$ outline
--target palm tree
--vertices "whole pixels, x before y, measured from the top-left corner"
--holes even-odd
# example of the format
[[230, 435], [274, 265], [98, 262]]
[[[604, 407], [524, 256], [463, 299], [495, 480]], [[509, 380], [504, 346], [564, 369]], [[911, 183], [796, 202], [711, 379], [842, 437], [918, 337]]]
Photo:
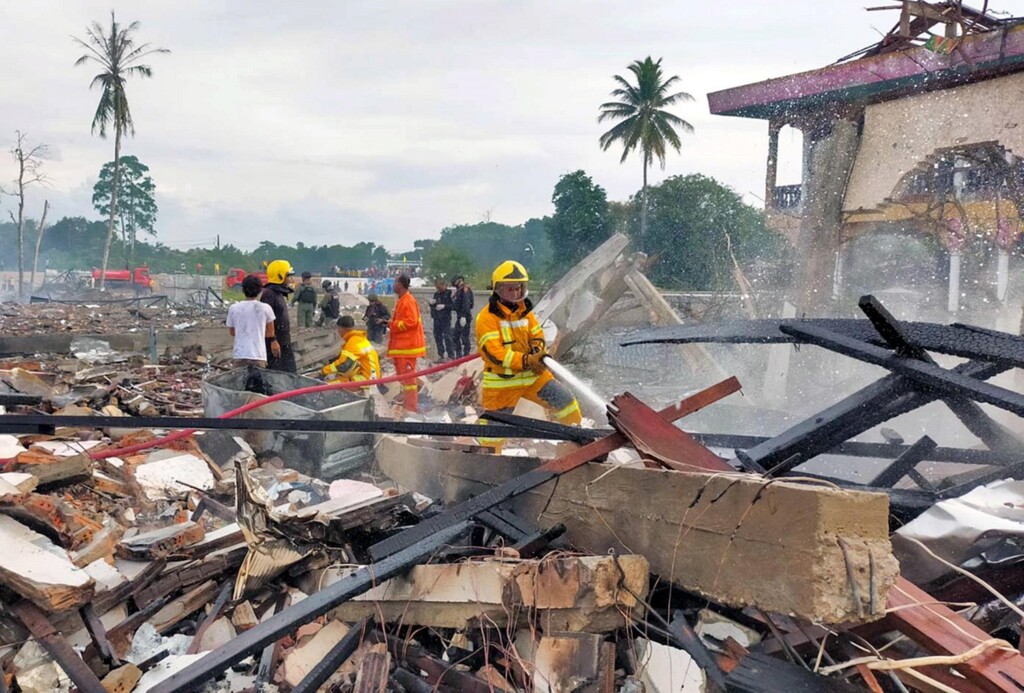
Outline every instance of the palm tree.
[[679, 102], [693, 101], [693, 97], [685, 92], [669, 93], [670, 88], [679, 81], [678, 75], [663, 80], [660, 57], [655, 63], [649, 55], [644, 61], [634, 61], [628, 68], [636, 79], [636, 86], [618, 74], [613, 77], [620, 87], [610, 92], [617, 100], [601, 104], [598, 123], [606, 120], [621, 121], [600, 137], [600, 146], [606, 151], [616, 142], [622, 142], [623, 152], [620, 163], [625, 162], [630, 152], [639, 147], [643, 161], [643, 178], [640, 237], [645, 238], [647, 223], [647, 171], [654, 158], [658, 159], [663, 170], [665, 166], [666, 145], [670, 145], [679, 153], [682, 144], [676, 129], [692, 133], [693, 126], [685, 120], [662, 109]]
[[72, 37], [75, 42], [87, 51], [75, 63], [75, 67], [91, 62], [100, 65], [100, 71], [93, 79], [89, 88], [100, 87], [102, 92], [92, 123], [92, 131], [105, 139], [109, 125], [113, 125], [115, 136], [113, 180], [109, 213], [108, 233], [104, 247], [100, 288], [104, 288], [111, 241], [114, 233], [120, 172], [120, 156], [122, 135], [126, 133], [133, 136], [135, 132], [126, 93], [126, 81], [131, 76], [152, 77], [151, 67], [138, 62], [147, 56], [156, 53], [169, 53], [167, 49], [151, 47], [149, 43], [137, 45], [133, 36], [140, 26], [139, 22], [133, 22], [126, 26], [118, 24], [112, 10], [109, 33], [97, 21], [87, 28], [87, 40]]

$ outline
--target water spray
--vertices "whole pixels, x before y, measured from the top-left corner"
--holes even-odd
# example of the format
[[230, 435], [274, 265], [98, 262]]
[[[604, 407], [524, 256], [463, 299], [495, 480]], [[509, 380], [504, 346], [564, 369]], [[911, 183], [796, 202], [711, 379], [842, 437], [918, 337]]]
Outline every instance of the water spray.
[[544, 355], [543, 360], [544, 364], [557, 379], [565, 383], [592, 407], [602, 413], [607, 411], [610, 405], [602, 398], [566, 368], [549, 355]]

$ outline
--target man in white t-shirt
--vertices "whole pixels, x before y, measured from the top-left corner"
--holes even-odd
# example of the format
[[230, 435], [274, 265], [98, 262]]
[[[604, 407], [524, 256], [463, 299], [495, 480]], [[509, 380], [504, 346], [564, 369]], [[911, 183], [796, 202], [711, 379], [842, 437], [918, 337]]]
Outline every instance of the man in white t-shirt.
[[236, 366], [254, 365], [260, 367], [267, 367], [266, 339], [274, 338], [274, 313], [272, 308], [258, 299], [263, 289], [261, 280], [256, 275], [247, 275], [242, 282], [242, 289], [246, 300], [231, 305], [228, 311], [226, 323], [230, 333], [234, 337], [233, 356]]

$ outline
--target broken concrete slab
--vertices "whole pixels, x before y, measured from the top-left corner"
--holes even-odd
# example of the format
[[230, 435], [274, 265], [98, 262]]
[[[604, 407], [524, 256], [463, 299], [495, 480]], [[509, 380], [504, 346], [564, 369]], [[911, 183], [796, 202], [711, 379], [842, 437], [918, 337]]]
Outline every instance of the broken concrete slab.
[[45, 611], [56, 612], [78, 607], [88, 602], [94, 594], [94, 581], [85, 571], [75, 567], [63, 550], [53, 545], [49, 539], [14, 520], [4, 515], [0, 515], [0, 555], [5, 557], [0, 563], [0, 581]]
[[624, 278], [627, 271], [633, 267], [625, 252], [630, 240], [623, 234], [614, 234], [568, 272], [548, 290], [536, 305], [534, 310], [544, 329], [549, 351], [562, 357], [571, 350], [576, 340], [601, 318], [626, 289]]
[[9, 434], [0, 434], [0, 459], [7, 459], [15, 457], [18, 454], [26, 451], [26, 447], [22, 446], [17, 437]]
[[146, 497], [151, 501], [176, 499], [184, 496], [195, 489], [208, 490], [212, 489], [215, 483], [213, 474], [205, 460], [189, 453], [179, 453], [171, 456], [163, 456], [151, 455], [148, 461], [135, 467], [133, 471], [135, 480], [142, 489]]
[[513, 626], [534, 614], [543, 630], [608, 632], [623, 626], [625, 614], [639, 605], [631, 594], [646, 595], [649, 578], [648, 561], [642, 556], [625, 555], [617, 557], [622, 577], [611, 556], [570, 556], [533, 560], [485, 560], [460, 563], [414, 566], [408, 574], [388, 581], [338, 607], [331, 615], [346, 622], [381, 614], [386, 621], [437, 627], [464, 628], [475, 621], [485, 621], [499, 627]]
[[[39, 483], [39, 479], [30, 473], [20, 472], [10, 472], [6, 473], [0, 473], [0, 482], [4, 482], [13, 486], [21, 493], [28, 493], [34, 491]], [[2, 452], [0, 452], [0, 457], [2, 457]]]
[[[829, 486], [768, 480], [744, 474], [712, 474], [623, 467], [591, 463], [513, 499], [510, 509], [541, 526], [565, 523], [569, 540], [578, 548], [598, 555], [612, 549], [644, 555], [650, 561], [651, 573], [721, 603], [736, 607], [752, 606], [826, 623], [881, 617], [885, 596], [897, 577], [898, 565], [892, 554], [888, 526], [888, 497], [882, 494], [843, 490]], [[538, 461], [412, 446], [395, 436], [383, 436], [376, 452], [381, 471], [397, 483], [451, 506], [535, 468]], [[859, 600], [855, 600], [849, 583], [845, 555], [849, 558]], [[752, 570], [764, 579], [749, 580]], [[878, 613], [869, 613], [873, 603]]]

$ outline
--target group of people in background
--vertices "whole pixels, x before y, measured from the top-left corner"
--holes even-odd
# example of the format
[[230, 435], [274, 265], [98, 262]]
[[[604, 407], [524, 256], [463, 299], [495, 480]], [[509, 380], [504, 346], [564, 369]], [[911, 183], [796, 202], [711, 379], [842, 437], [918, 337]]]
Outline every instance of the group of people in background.
[[473, 320], [474, 300], [472, 290], [461, 275], [452, 280], [452, 286], [448, 287], [446, 279], [440, 278], [435, 281], [436, 290], [429, 303], [438, 360], [443, 361], [451, 360], [468, 355], [473, 347], [470, 340], [470, 326]]
[[[546, 342], [527, 292], [529, 277], [523, 264], [507, 260], [492, 272], [492, 293], [486, 306], [474, 317], [474, 295], [462, 276], [453, 279], [451, 288], [445, 279], [438, 279], [429, 304], [439, 362], [456, 359], [478, 351], [484, 363], [481, 399], [486, 410], [512, 411], [521, 398], [543, 405], [551, 417], [562, 424], [579, 425], [582, 416], [574, 394], [553, 378], [546, 365]], [[400, 274], [394, 281], [395, 307], [392, 313], [371, 293], [363, 317], [367, 329], [357, 329], [354, 316], [339, 314], [337, 287], [327, 280], [320, 285], [325, 292], [319, 324], [334, 319], [342, 345], [338, 357], [319, 371], [325, 378], [355, 382], [373, 381], [382, 377], [379, 354], [373, 343], [381, 343], [388, 332], [386, 356], [391, 359], [401, 383], [404, 412], [418, 412], [417, 360], [426, 356], [425, 334], [418, 303], [410, 292], [410, 277]], [[268, 264], [266, 287], [255, 275], [246, 276], [241, 285], [246, 300], [229, 306], [227, 325], [235, 339], [234, 357], [239, 365], [253, 365], [293, 373], [297, 370], [291, 335], [288, 296], [294, 293], [291, 303], [297, 305], [298, 327], [311, 327], [318, 297], [309, 272], [304, 272], [296, 291], [290, 286], [293, 269], [287, 261], [278, 260]], [[503, 440], [479, 438], [480, 442], [500, 451]]]

